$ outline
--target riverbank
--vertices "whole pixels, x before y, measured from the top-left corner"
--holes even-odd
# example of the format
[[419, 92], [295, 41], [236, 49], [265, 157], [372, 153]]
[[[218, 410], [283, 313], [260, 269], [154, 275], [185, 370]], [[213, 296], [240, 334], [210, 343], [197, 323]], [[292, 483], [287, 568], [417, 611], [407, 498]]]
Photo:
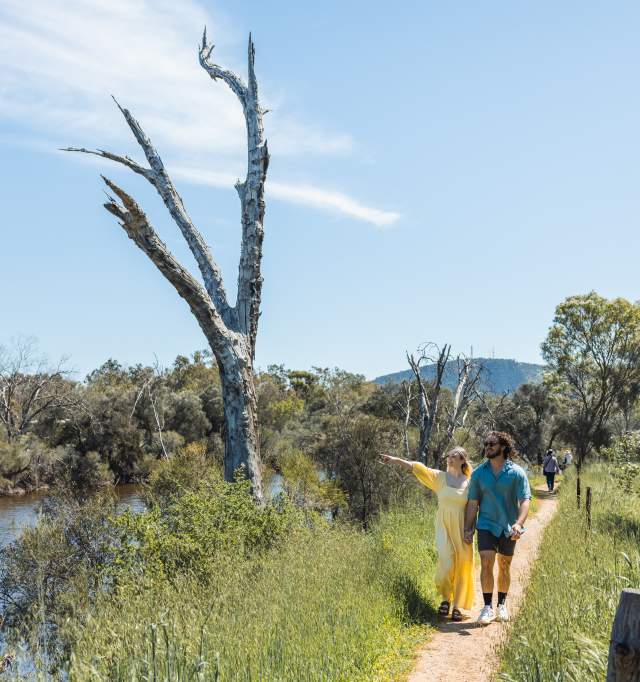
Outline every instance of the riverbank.
[[40, 493], [46, 493], [51, 487], [47, 484], [42, 484], [44, 485], [23, 487], [24, 486], [8, 487], [0, 487], [0, 499], [3, 497], [21, 497], [28, 495]]
[[[216, 469], [208, 469], [191, 486], [160, 476], [150, 492], [160, 495], [157, 506], [138, 514], [114, 515], [112, 502], [93, 499], [83, 505], [71, 500], [31, 530], [5, 555], [4, 578], [16, 577], [5, 585], [5, 595], [22, 594], [22, 604], [12, 603], [7, 621], [17, 625], [37, 613], [29, 643], [32, 660], [56, 661], [66, 679], [190, 679], [199, 671], [222, 680], [243, 679], [387, 681], [399, 677], [411, 664], [414, 646], [426, 636], [434, 619], [434, 500], [417, 489], [411, 499], [382, 514], [369, 530], [346, 522], [328, 523], [321, 514], [297, 508], [282, 497], [262, 508], [253, 504], [246, 481], [223, 483]], [[41, 649], [43, 624], [49, 634], [46, 650]]]

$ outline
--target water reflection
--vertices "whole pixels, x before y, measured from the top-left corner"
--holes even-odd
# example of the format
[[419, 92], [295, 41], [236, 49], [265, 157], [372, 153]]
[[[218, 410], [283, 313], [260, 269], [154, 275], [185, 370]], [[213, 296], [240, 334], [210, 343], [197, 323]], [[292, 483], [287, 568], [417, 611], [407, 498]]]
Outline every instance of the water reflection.
[[[0, 548], [4, 547], [9, 544], [21, 533], [24, 528], [35, 525], [42, 502], [45, 498], [46, 493], [34, 493], [22, 496], [10, 496], [0, 497]], [[144, 510], [144, 504], [141, 494], [141, 486], [133, 484], [116, 486], [115, 491], [118, 498], [117, 508], [121, 511], [128, 508], [135, 512]]]

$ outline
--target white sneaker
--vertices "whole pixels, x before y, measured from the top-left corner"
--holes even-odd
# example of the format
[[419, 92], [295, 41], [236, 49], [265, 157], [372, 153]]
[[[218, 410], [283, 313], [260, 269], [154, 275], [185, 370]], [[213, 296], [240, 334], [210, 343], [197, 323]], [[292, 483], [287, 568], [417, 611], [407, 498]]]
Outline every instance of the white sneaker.
[[499, 622], [506, 622], [510, 620], [510, 616], [507, 608], [505, 604], [498, 604], [497, 609], [497, 614], [495, 620]]
[[477, 622], [481, 625], [486, 626], [491, 623], [494, 619], [494, 611], [490, 605], [485, 605], [482, 609], [478, 618]]

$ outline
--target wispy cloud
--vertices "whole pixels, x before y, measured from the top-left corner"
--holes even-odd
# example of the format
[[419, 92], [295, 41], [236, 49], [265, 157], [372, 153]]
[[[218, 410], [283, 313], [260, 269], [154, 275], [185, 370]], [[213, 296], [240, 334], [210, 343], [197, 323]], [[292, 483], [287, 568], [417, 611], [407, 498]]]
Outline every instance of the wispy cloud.
[[[270, 197], [294, 203], [306, 205], [347, 215], [351, 217], [371, 223], [379, 227], [390, 227], [401, 217], [399, 213], [385, 211], [368, 207], [340, 192], [321, 189], [308, 185], [298, 185], [268, 180], [266, 189]], [[179, 166], [171, 166], [172, 176], [198, 184], [216, 187], [228, 187], [234, 184], [238, 177], [228, 173], [221, 173]]]
[[[67, 0], [63, 2], [47, 0], [2, 0], [0, 7], [0, 118], [14, 120], [38, 139], [50, 141], [54, 147], [70, 144], [105, 147], [112, 145], [115, 151], [131, 152], [133, 143], [124, 121], [118, 122], [118, 115], [108, 95], [112, 93], [135, 114], [162, 153], [182, 167], [182, 178], [187, 181], [229, 186], [229, 168], [242, 168], [246, 154], [244, 122], [239, 104], [224, 86], [213, 87], [205, 73], [197, 65], [196, 43], [203, 26], [207, 25], [216, 43], [217, 61], [244, 74], [246, 64], [238, 59], [239, 39], [221, 17], [213, 17], [194, 0]], [[270, 144], [281, 155], [344, 155], [352, 152], [353, 142], [349, 135], [321, 130], [274, 112], [268, 120]], [[400, 215], [368, 207], [346, 195], [312, 186], [297, 186], [276, 181], [268, 184], [271, 197], [330, 210], [377, 225], [392, 225]]]

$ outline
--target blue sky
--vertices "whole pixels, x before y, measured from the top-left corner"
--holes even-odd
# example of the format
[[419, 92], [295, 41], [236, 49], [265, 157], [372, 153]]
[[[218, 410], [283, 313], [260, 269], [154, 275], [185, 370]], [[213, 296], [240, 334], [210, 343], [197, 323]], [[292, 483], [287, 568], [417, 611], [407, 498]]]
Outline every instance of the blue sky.
[[156, 145], [224, 273], [229, 291], [234, 289], [239, 248], [239, 207], [232, 181], [244, 173], [244, 121], [238, 104], [222, 83], [212, 83], [197, 63], [197, 43], [205, 22], [216, 47], [216, 62], [245, 74], [246, 36], [252, 30], [257, 47], [256, 67], [264, 103], [272, 110], [264, 120], [272, 158], [269, 173], [263, 271], [265, 282], [256, 361], [260, 367], [279, 362], [291, 367], [338, 366], [372, 377], [404, 368], [404, 354], [426, 340], [452, 343], [454, 350], [536, 362], [556, 304], [568, 295], [595, 290], [604, 296], [637, 299], [636, 262], [639, 244], [639, 126], [640, 4], [628, 2], [326, 2], [321, 3], [104, 0], [31, 1], [0, 0], [0, 182], [3, 311], [0, 344], [19, 336], [34, 336], [52, 361], [65, 354], [80, 376], [112, 356], [125, 363], [167, 363], [206, 344], [186, 305], [102, 207], [101, 171], [135, 195], [172, 251], [196, 271], [178, 231], [145, 181], [111, 164], [56, 151], [71, 144], [140, 156], [110, 95], [132, 110]]

